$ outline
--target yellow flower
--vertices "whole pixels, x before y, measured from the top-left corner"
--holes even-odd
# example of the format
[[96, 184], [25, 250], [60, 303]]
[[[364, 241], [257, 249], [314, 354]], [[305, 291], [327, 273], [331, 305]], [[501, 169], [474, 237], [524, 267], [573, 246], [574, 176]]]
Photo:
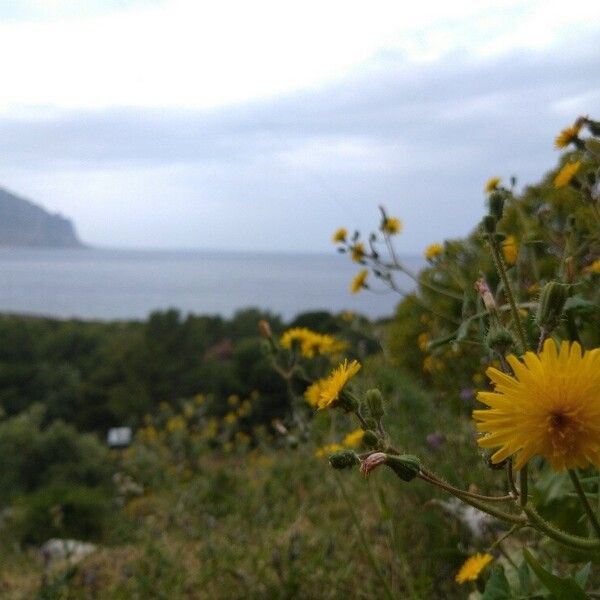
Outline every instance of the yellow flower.
[[353, 448], [359, 446], [362, 442], [364, 435], [364, 431], [361, 429], [357, 429], [354, 431], [349, 433], [344, 437], [343, 444], [344, 446]]
[[434, 360], [432, 356], [427, 356], [423, 361], [423, 363], [422, 368], [424, 372], [432, 372], [434, 369]]
[[422, 352], [426, 352], [427, 350], [430, 337], [429, 333], [425, 332], [424, 332], [418, 335], [417, 342], [419, 348]]
[[581, 165], [581, 161], [577, 161], [572, 163], [566, 163], [561, 169], [554, 179], [553, 183], [555, 188], [558, 189], [567, 186], [571, 181], [575, 175], [578, 171]]
[[588, 272], [596, 274], [600, 274], [600, 259], [596, 259], [595, 261], [591, 263], [588, 267], [586, 267], [585, 271]]
[[322, 380], [322, 388], [318, 403], [318, 408], [323, 409], [337, 402], [345, 386], [352, 377], [360, 370], [361, 366], [355, 359], [349, 365], [346, 359], [344, 363], [340, 364], [326, 379]]
[[306, 389], [304, 393], [304, 397], [307, 403], [315, 408], [319, 407], [318, 406], [322, 389], [323, 380], [318, 380], [313, 383]]
[[365, 269], [359, 272], [353, 279], [351, 283], [351, 289], [352, 293], [357, 293], [365, 286], [369, 271]]
[[302, 356], [306, 358], [312, 358], [317, 354], [333, 354], [341, 352], [346, 347], [345, 343], [339, 341], [333, 336], [326, 334], [320, 334], [312, 331], [307, 328], [302, 328], [298, 327], [287, 330], [282, 336], [280, 340], [281, 346], [286, 349], [291, 349], [295, 344], [299, 345]]
[[242, 418], [248, 416], [250, 413], [252, 409], [252, 405], [250, 401], [248, 400], [244, 400], [239, 407], [237, 411], [237, 415]]
[[224, 423], [228, 425], [232, 425], [236, 423], [237, 419], [237, 415], [235, 413], [229, 412], [223, 418]]
[[510, 234], [504, 241], [502, 245], [502, 249], [505, 261], [509, 265], [513, 265], [516, 263], [518, 255], [518, 248], [517, 241], [515, 237]]
[[333, 444], [328, 444], [316, 450], [315, 455], [318, 458], [331, 455], [344, 449], [340, 444], [336, 443], [331, 443]]
[[338, 228], [340, 229], [336, 230], [332, 237], [332, 241], [335, 243], [340, 243], [345, 242], [347, 235], [347, 230], [344, 228]]
[[402, 223], [399, 218], [391, 217], [385, 217], [382, 221], [381, 226], [381, 230], [386, 233], [390, 235], [394, 235], [400, 233], [402, 229]]
[[486, 183], [484, 189], [485, 193], [489, 194], [497, 189], [501, 182], [501, 178], [499, 177], [491, 177]]
[[526, 352], [522, 362], [512, 355], [507, 358], [515, 376], [509, 376], [494, 368], [490, 368], [485, 372], [495, 385], [494, 392], [478, 392], [478, 400], [491, 408], [472, 412], [479, 431], [486, 434], [477, 441], [484, 448], [499, 448], [492, 456], [492, 462], [497, 463], [518, 452], [514, 466], [520, 470], [535, 454], [544, 457], [556, 471], [578, 467], [584, 468], [591, 464], [600, 467], [600, 352], [599, 348], [583, 353], [579, 344], [563, 341], [558, 352], [555, 341], [548, 339], [538, 357], [534, 352]]
[[365, 248], [364, 243], [358, 242], [352, 247], [351, 252], [351, 257], [354, 262], [358, 262], [360, 263], [363, 259], [365, 255]]
[[236, 394], [232, 394], [227, 398], [227, 402], [229, 406], [234, 407], [238, 405], [239, 403], [239, 398]]
[[459, 584], [462, 584], [468, 581], [476, 581], [483, 569], [493, 560], [493, 556], [487, 553], [483, 554], [479, 554], [469, 557], [461, 567], [454, 580]]
[[438, 243], [434, 243], [426, 247], [424, 254], [425, 258], [429, 260], [436, 258], [442, 254], [444, 249], [442, 245]]
[[184, 419], [181, 415], [177, 415], [172, 417], [167, 420], [166, 426], [166, 430], [170, 433], [183, 430], [187, 427]]
[[555, 139], [555, 148], [560, 149], [567, 147], [571, 143], [576, 140], [579, 132], [584, 122], [585, 121], [578, 120], [573, 126], [563, 129], [558, 135]]

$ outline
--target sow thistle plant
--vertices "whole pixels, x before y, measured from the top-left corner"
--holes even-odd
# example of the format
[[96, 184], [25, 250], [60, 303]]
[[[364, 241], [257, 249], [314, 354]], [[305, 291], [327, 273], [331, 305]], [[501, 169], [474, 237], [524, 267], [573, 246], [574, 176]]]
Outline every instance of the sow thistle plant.
[[[288, 377], [298, 368], [306, 384], [304, 400], [316, 410], [341, 411], [352, 416], [358, 424], [360, 451], [340, 444], [331, 448], [330, 464], [336, 470], [357, 468], [365, 477], [386, 466], [404, 483], [419, 479], [505, 524], [505, 529], [490, 546], [468, 559], [456, 575], [457, 584], [477, 581], [485, 571], [491, 572], [481, 598], [572, 597], [600, 597], [600, 592], [587, 591], [590, 562], [600, 559], [600, 174], [600, 123], [583, 116], [556, 136], [555, 147], [566, 151], [558, 171], [549, 175], [543, 184], [517, 195], [514, 177], [506, 187], [499, 176], [491, 178], [484, 187], [489, 211], [478, 230], [466, 240], [432, 244], [423, 252], [429, 265], [417, 275], [401, 261], [393, 240], [402, 230], [401, 222], [382, 209], [378, 230], [362, 239], [359, 231], [337, 230], [332, 237], [339, 250], [362, 267], [351, 284], [351, 291], [390, 289], [405, 297], [395, 320], [404, 324], [398, 345], [407, 354], [423, 355], [425, 371], [418, 374], [435, 383], [439, 370], [449, 372], [442, 384], [462, 398], [462, 372], [468, 372], [470, 383], [477, 382], [477, 409], [472, 411], [476, 440], [486, 464], [504, 478], [502, 493], [480, 493], [478, 488], [449, 484], [416, 456], [398, 449], [386, 431], [386, 401], [377, 388], [358, 395], [352, 385], [362, 366], [355, 360], [343, 360], [325, 376], [301, 368], [296, 360], [280, 371]], [[332, 340], [313, 340], [309, 332], [287, 332], [280, 343], [308, 361], [320, 352], [334, 358], [343, 348]], [[577, 513], [547, 510], [552, 496], [579, 501]], [[522, 545], [523, 563], [519, 568], [501, 545], [510, 537]], [[399, 274], [407, 275], [416, 282], [417, 291], [409, 294], [396, 282]], [[565, 558], [588, 564], [571, 576], [565, 574]], [[392, 596], [389, 586], [384, 585], [385, 595]], [[502, 555], [495, 568], [487, 567]], [[531, 583], [530, 570], [539, 583]], [[560, 566], [561, 576], [551, 571]]]

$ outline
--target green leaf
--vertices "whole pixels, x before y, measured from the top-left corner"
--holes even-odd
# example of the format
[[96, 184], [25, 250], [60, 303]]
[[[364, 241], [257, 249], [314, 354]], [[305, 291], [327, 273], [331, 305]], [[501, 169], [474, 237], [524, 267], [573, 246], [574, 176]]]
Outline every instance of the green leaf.
[[518, 570], [518, 575], [520, 587], [520, 591], [524, 593], [528, 592], [530, 588], [531, 584], [531, 578], [529, 569], [526, 561], [523, 561], [520, 566]]
[[600, 305], [590, 301], [580, 296], [576, 295], [577, 296], [573, 296], [567, 300], [564, 306], [565, 311], [573, 310], [594, 311], [600, 310]]
[[591, 562], [587, 562], [574, 576], [575, 581], [583, 588], [586, 584], [591, 570]]
[[558, 600], [589, 600], [589, 596], [585, 593], [578, 583], [571, 577], [562, 578], [555, 575], [546, 570], [533, 556], [527, 549], [523, 549], [523, 554], [526, 561], [540, 581], [553, 595]]
[[509, 584], [502, 567], [498, 566], [493, 569], [492, 574], [488, 580], [481, 600], [508, 600], [506, 599], [516, 598], [510, 588]]

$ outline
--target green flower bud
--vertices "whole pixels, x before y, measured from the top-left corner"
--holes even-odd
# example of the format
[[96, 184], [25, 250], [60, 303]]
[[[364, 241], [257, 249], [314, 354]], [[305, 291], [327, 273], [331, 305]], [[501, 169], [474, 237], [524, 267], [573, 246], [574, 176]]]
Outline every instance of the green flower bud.
[[366, 392], [365, 398], [367, 406], [372, 417], [377, 420], [384, 416], [383, 397], [381, 393], [378, 389], [371, 389]]
[[514, 345], [514, 339], [511, 333], [503, 326], [493, 325], [490, 328], [486, 336], [485, 342], [488, 347], [489, 348], [497, 352], [503, 356], [505, 356]]
[[367, 427], [371, 430], [375, 430], [377, 427], [377, 423], [374, 419], [370, 417], [366, 417], [364, 420]]
[[404, 481], [409, 482], [417, 476], [420, 470], [420, 460], [415, 455], [398, 455], [386, 454], [385, 464], [389, 467]]
[[366, 430], [363, 436], [363, 440], [362, 440], [366, 447], [371, 448], [377, 448], [380, 443], [380, 439], [378, 435], [374, 431], [370, 430]]
[[563, 313], [564, 306], [568, 298], [570, 286], [553, 281], [546, 284], [541, 293], [537, 312], [535, 320], [537, 325], [548, 333], [552, 331], [559, 323]]
[[340, 396], [338, 405], [347, 413], [356, 412], [359, 407], [359, 403], [357, 398], [351, 393], [347, 390], [343, 390]]
[[486, 215], [484, 218], [482, 223], [484, 232], [488, 234], [495, 234], [497, 221], [495, 217], [491, 215]]
[[355, 465], [359, 464], [360, 461], [357, 455], [351, 450], [342, 450], [344, 451], [337, 452], [331, 455], [329, 458], [330, 465], [335, 469], [340, 470], [350, 468]]
[[499, 191], [495, 191], [490, 194], [488, 201], [489, 205], [490, 215], [494, 217], [497, 222], [502, 218], [503, 214], [504, 202], [504, 194]]

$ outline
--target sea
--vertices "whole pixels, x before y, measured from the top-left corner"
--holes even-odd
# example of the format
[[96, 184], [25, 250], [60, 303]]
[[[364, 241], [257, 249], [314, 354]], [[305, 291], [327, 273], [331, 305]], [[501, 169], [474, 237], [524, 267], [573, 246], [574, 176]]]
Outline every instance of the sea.
[[[322, 310], [333, 312], [352, 311], [373, 318], [390, 317], [402, 296], [388, 290], [379, 282], [373, 281], [373, 289], [355, 294], [350, 293], [350, 282], [362, 267], [351, 262], [347, 256], [335, 253], [327, 254], [249, 253], [204, 251], [124, 250], [91, 248], [73, 249], [0, 249], [0, 312], [93, 320], [143, 320], [153, 311], [174, 308], [185, 314], [232, 316], [238, 310], [253, 307], [269, 311], [288, 321], [303, 312]], [[403, 262], [415, 272], [425, 264], [421, 257], [403, 257]], [[397, 280], [399, 287], [408, 292], [414, 289], [414, 281], [401, 274]]]

